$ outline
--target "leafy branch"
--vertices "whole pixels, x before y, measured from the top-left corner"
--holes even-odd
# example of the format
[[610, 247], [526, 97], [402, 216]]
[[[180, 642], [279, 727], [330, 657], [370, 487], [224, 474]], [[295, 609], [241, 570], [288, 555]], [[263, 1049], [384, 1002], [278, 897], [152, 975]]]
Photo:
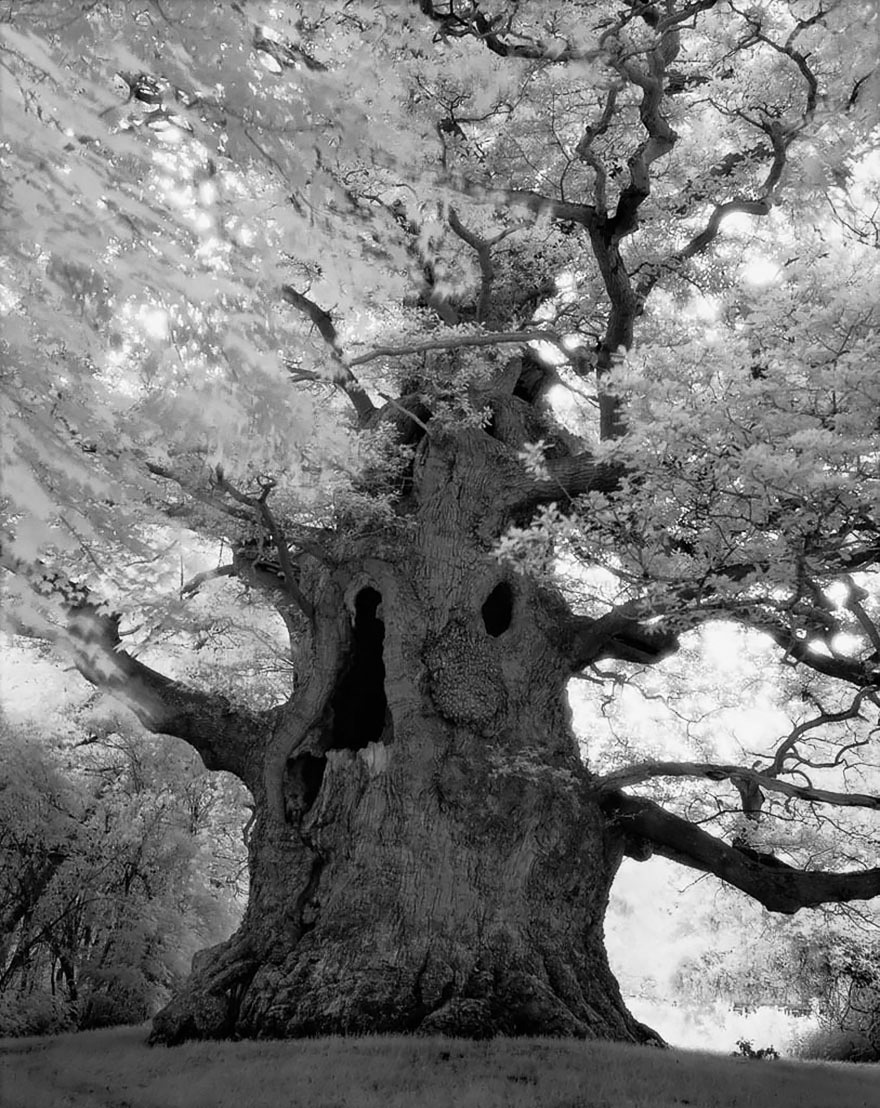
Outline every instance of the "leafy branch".
[[286, 590], [294, 600], [297, 606], [310, 621], [314, 618], [314, 608], [298, 586], [289, 548], [286, 537], [270, 508], [267, 501], [271, 491], [277, 486], [273, 478], [265, 477], [260, 479], [261, 491], [258, 496], [251, 496], [240, 491], [227, 480], [221, 466], [217, 466], [214, 472], [216, 486], [236, 501], [253, 509], [271, 537], [277, 552]]
[[[274, 479], [267, 477], [261, 478], [261, 492], [259, 496], [247, 495], [236, 488], [226, 479], [221, 466], [216, 468], [207, 488], [185, 475], [159, 463], [146, 463], [148, 472], [162, 479], [172, 481], [191, 497], [243, 523], [252, 523], [255, 515], [269, 533], [277, 549], [283, 580], [277, 574], [261, 574], [256, 570], [253, 559], [246, 557], [242, 547], [231, 565], [197, 575], [181, 589], [182, 594], [188, 595], [196, 591], [206, 581], [214, 577], [232, 575], [242, 577], [272, 592], [280, 592], [293, 598], [297, 606], [307, 617], [311, 619], [309, 604], [297, 586], [290, 547], [290, 541], [278, 524], [267, 503], [268, 494], [275, 488]], [[327, 559], [317, 529], [312, 529], [312, 537], [307, 534], [297, 534], [295, 542], [297, 549], [322, 561]]]

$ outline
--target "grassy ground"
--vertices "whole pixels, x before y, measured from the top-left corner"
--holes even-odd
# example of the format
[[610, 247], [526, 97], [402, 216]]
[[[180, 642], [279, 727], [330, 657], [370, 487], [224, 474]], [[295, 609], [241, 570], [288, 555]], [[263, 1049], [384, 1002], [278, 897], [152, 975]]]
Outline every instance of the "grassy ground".
[[496, 1040], [480, 1044], [459, 1040], [390, 1038], [188, 1044], [174, 1049], [146, 1047], [146, 1028], [127, 1028], [43, 1038], [0, 1041], [0, 1104], [5, 1108], [679, 1108], [876, 1108], [880, 1103], [880, 1066], [757, 1061], [688, 1052], [550, 1040]]

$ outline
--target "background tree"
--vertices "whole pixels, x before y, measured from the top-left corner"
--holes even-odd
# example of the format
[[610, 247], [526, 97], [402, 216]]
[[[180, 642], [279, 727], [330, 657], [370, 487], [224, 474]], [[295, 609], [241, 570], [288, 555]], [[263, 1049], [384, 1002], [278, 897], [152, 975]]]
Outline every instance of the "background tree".
[[144, 1020], [168, 999], [171, 988], [185, 977], [192, 954], [202, 945], [224, 937], [241, 916], [236, 886], [245, 855], [242, 842], [224, 843], [226, 823], [240, 833], [241, 797], [233, 779], [207, 773], [186, 748], [170, 749], [167, 741], [142, 734], [137, 726], [94, 711], [72, 725], [63, 739], [44, 735], [40, 739], [20, 728], [3, 726], [4, 786], [0, 792], [2, 880], [0, 892], [0, 1034], [31, 1034]]
[[[719, 876], [777, 912], [875, 897], [880, 890], [876, 853], [858, 849], [841, 869], [774, 840], [775, 814], [797, 804], [877, 811], [878, 797], [855, 787], [880, 684], [875, 566], [878, 555], [877, 225], [869, 199], [876, 78], [870, 4], [679, 2], [649, 5], [358, 3], [210, 5], [167, 1], [160, 5], [14, 3], [6, 15], [4, 193], [11, 242], [4, 270], [7, 536], [4, 557], [16, 628], [66, 646], [86, 678], [124, 698], [148, 728], [189, 741], [209, 768], [233, 772], [253, 795], [248, 910], [234, 938], [194, 959], [192, 978], [154, 1022], [154, 1037], [414, 1030], [484, 1036], [498, 1031], [653, 1039], [626, 1011], [604, 955], [602, 918], [621, 857], [656, 853]], [[572, 730], [565, 690], [575, 674], [618, 680], [633, 667], [660, 667], [720, 619], [768, 637], [780, 662], [826, 682], [794, 729], [735, 763], [635, 755], [624, 765], [583, 758]], [[188, 600], [215, 576], [262, 595], [291, 640], [289, 693], [268, 708], [157, 671], [150, 643], [189, 631]], [[178, 527], [230, 552], [216, 568], [171, 580], [163, 557]], [[683, 815], [649, 797], [654, 781], [699, 782], [701, 802]], [[714, 806], [727, 816], [713, 835], [699, 825]]]

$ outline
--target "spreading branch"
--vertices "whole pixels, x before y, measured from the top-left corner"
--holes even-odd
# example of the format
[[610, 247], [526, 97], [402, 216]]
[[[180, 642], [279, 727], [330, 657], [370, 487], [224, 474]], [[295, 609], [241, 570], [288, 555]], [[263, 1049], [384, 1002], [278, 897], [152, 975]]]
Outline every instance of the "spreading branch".
[[567, 201], [547, 196], [534, 190], [501, 188], [496, 185], [478, 182], [458, 174], [443, 175], [440, 184], [453, 188], [461, 194], [481, 201], [525, 210], [538, 216], [566, 223], [573, 223], [588, 229], [594, 224], [598, 213], [593, 205]]
[[646, 841], [654, 848], [654, 852], [679, 863], [706, 873], [711, 873], [755, 899], [770, 911], [792, 914], [803, 908], [872, 898], [880, 894], [880, 867], [841, 873], [799, 870], [771, 857], [765, 860], [736, 846], [729, 845], [686, 820], [667, 811], [652, 801], [612, 791], [604, 796], [603, 807], [627, 837]]
[[190, 476], [159, 463], [145, 462], [145, 468], [150, 474], [162, 480], [169, 481], [176, 485], [191, 498], [241, 522], [249, 522], [253, 519], [252, 512], [228, 502], [218, 491], [215, 486], [208, 487], [199, 483]]
[[227, 480], [221, 466], [215, 468], [215, 479], [218, 487], [236, 501], [252, 508], [271, 537], [275, 546], [284, 580], [285, 589], [303, 614], [311, 621], [314, 616], [314, 608], [299, 588], [286, 536], [268, 505], [268, 497], [276, 483], [270, 478], [263, 478], [260, 496], [255, 497], [246, 494], [237, 489]]
[[438, 350], [456, 349], [468, 347], [482, 347], [543, 341], [551, 343], [563, 350], [563, 335], [549, 329], [535, 329], [509, 332], [493, 332], [452, 336], [399, 346], [381, 346], [349, 360], [348, 365], [354, 367], [382, 357], [398, 357]]
[[767, 633], [784, 651], [787, 660], [804, 665], [816, 672], [856, 686], [869, 688], [875, 691], [880, 689], [880, 663], [873, 657], [864, 660], [845, 657], [838, 655], [821, 653], [815, 649], [807, 638], [800, 637], [796, 630], [781, 622], [771, 622], [762, 614], [751, 620], [741, 616], [741, 622]]
[[330, 380], [344, 392], [352, 403], [361, 424], [366, 423], [375, 412], [375, 407], [363, 387], [351, 371], [350, 367], [344, 363], [335, 325], [330, 314], [309, 298], [288, 285], [284, 285], [281, 289], [282, 297], [293, 307], [308, 318], [313, 324], [330, 351], [334, 367]]
[[[876, 689], [863, 688], [858, 690], [849, 707], [840, 711], [828, 712], [821, 710], [819, 715], [796, 725], [780, 744], [776, 751], [772, 761], [765, 772], [774, 776], [785, 771], [785, 762], [791, 760], [803, 765], [803, 760], [798, 752], [798, 744], [805, 735], [812, 731], [830, 724], [845, 722], [860, 717], [862, 704], [867, 699], [877, 707], [880, 706]], [[864, 744], [861, 740], [855, 743], [846, 744], [846, 750]], [[838, 758], [831, 765], [839, 764]], [[840, 757], [844, 756], [841, 750]]]
[[479, 324], [484, 322], [489, 313], [491, 296], [491, 290], [495, 275], [491, 254], [491, 248], [521, 228], [517, 226], [504, 229], [490, 238], [484, 238], [471, 231], [464, 226], [454, 208], [450, 208], [448, 215], [449, 225], [453, 232], [476, 252], [481, 273], [481, 287], [476, 312], [476, 320]]
[[594, 138], [608, 127], [616, 99], [609, 94], [602, 116], [597, 124], [587, 129], [577, 148], [578, 156], [596, 170], [595, 192], [597, 203], [593, 218], [586, 222], [593, 254], [600, 272], [610, 305], [604, 336], [598, 348], [595, 364], [598, 386], [600, 437], [606, 441], [620, 437], [626, 431], [620, 398], [605, 388], [604, 383], [614, 366], [621, 350], [629, 350], [633, 343], [635, 322], [643, 309], [644, 300], [637, 293], [621, 252], [621, 242], [638, 229], [640, 209], [651, 193], [653, 164], [671, 152], [678, 137], [663, 113], [664, 86], [668, 66], [679, 53], [679, 32], [676, 24], [670, 24], [661, 31], [659, 27], [655, 46], [648, 51], [644, 66], [618, 44], [609, 54], [609, 63], [618, 73], [622, 84], [628, 83], [641, 91], [639, 114], [644, 136], [628, 160], [628, 180], [620, 192], [613, 215], [604, 215], [606, 203], [604, 169], [596, 160], [590, 148]]
[[656, 46], [648, 53], [647, 68], [643, 68], [632, 58], [622, 51], [613, 57], [611, 64], [629, 83], [641, 89], [639, 116], [645, 135], [627, 162], [629, 177], [627, 184], [621, 191], [614, 215], [607, 224], [610, 237], [617, 241], [634, 232], [638, 225], [638, 211], [651, 192], [651, 166], [671, 152], [678, 137], [663, 114], [664, 85], [668, 66], [677, 57], [680, 47], [678, 28], [672, 26], [658, 36]]
[[880, 660], [880, 627], [869, 615], [862, 602], [869, 594], [855, 583], [850, 575], [846, 574], [843, 578], [848, 590], [844, 606], [852, 613], [872, 647], [876, 657]]
[[761, 19], [754, 11], [743, 12], [732, 6], [749, 24], [749, 33], [741, 44], [741, 48], [760, 42], [779, 54], [790, 59], [798, 69], [806, 85], [806, 94], [800, 129], [804, 127], [815, 112], [818, 100], [818, 80], [809, 65], [807, 57], [795, 48], [794, 43], [801, 33], [820, 18], [828, 14], [821, 9], [814, 17], [798, 21], [784, 43], [778, 43], [763, 33]]
[[753, 196], [739, 196], [715, 203], [704, 226], [679, 250], [663, 261], [647, 267], [638, 285], [638, 296], [642, 301], [648, 296], [663, 273], [676, 271], [687, 261], [703, 253], [717, 238], [726, 217], [733, 214], [743, 214], [764, 217], [772, 210], [773, 196], [785, 170], [789, 148], [815, 114], [818, 94], [818, 82], [805, 56], [795, 49], [794, 42], [801, 32], [815, 22], [815, 18], [799, 21], [784, 44], [777, 43], [762, 33], [760, 22], [752, 14], [739, 12], [750, 25], [750, 33], [739, 45], [742, 50], [759, 43], [790, 59], [797, 67], [806, 85], [806, 98], [800, 120], [794, 125], [783, 126], [778, 120], [766, 116], [751, 118], [742, 111], [737, 114], [764, 134], [769, 143], [763, 143], [749, 150], [728, 155], [710, 172], [710, 177], [727, 177], [736, 164], [757, 154], [772, 153], [770, 164], [763, 182], [758, 186]]
[[75, 666], [88, 682], [120, 699], [129, 706], [148, 730], [177, 737], [189, 743], [199, 754], [206, 768], [228, 770], [251, 787], [258, 748], [265, 743], [274, 726], [274, 712], [257, 713], [234, 705], [224, 696], [195, 690], [156, 671], [122, 649], [119, 615], [107, 612], [89, 589], [39, 565], [30, 567], [2, 553], [0, 563], [28, 585], [39, 607], [46, 608], [59, 622], [30, 623], [21, 615], [13, 612], [7, 617], [15, 634], [52, 641], [71, 655]]
[[[296, 582], [289, 537], [281, 531], [265, 500], [274, 485], [271, 479], [263, 478], [263, 496], [257, 497], [249, 496], [232, 487], [220, 469], [212, 473], [210, 485], [198, 482], [191, 477], [156, 463], [147, 463], [146, 468], [153, 475], [176, 484], [191, 497], [220, 511], [241, 522], [252, 524], [255, 516], [267, 528], [274, 544], [282, 543], [278, 553], [280, 573], [264, 571], [247, 544], [238, 548], [231, 564], [196, 576], [181, 588], [182, 595], [191, 595], [206, 581], [214, 577], [234, 575], [272, 595], [283, 617], [291, 599], [308, 618], [310, 607]], [[319, 529], [297, 526], [295, 544], [298, 551], [312, 556], [321, 561], [327, 561], [327, 554], [321, 540], [325, 536]]]
[[729, 780], [734, 783], [747, 782], [761, 789], [782, 794], [794, 799], [843, 807], [861, 807], [880, 811], [880, 796], [855, 793], [843, 793], [790, 783], [766, 772], [740, 766], [706, 763], [657, 761], [645, 761], [597, 778], [595, 785], [601, 790], [615, 790], [657, 778], [701, 777], [713, 781]]
[[596, 139], [607, 132], [613, 118], [618, 96], [622, 86], [612, 85], [608, 91], [602, 113], [597, 121], [586, 126], [583, 134], [575, 148], [575, 155], [582, 163], [590, 167], [595, 174], [594, 185], [594, 193], [596, 212], [601, 217], [607, 216], [607, 172], [604, 164], [592, 148]]

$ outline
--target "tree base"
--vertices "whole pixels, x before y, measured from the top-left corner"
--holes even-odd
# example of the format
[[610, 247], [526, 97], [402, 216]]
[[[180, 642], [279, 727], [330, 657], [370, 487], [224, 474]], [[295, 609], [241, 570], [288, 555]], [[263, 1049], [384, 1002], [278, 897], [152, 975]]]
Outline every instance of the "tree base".
[[512, 963], [488, 965], [484, 958], [460, 985], [448, 973], [448, 967], [430, 955], [411, 970], [398, 964], [367, 970], [351, 961], [346, 971], [338, 962], [333, 969], [326, 952], [296, 950], [282, 965], [258, 961], [240, 938], [199, 954], [194, 962], [193, 973], [181, 992], [155, 1016], [150, 1043], [172, 1045], [191, 1039], [254, 1038], [296, 1038], [332, 1035], [409, 1034], [485, 1039], [501, 1035], [611, 1040], [665, 1046], [660, 1036], [628, 1013], [603, 955], [585, 988], [583, 978], [550, 957], [531, 969]]

